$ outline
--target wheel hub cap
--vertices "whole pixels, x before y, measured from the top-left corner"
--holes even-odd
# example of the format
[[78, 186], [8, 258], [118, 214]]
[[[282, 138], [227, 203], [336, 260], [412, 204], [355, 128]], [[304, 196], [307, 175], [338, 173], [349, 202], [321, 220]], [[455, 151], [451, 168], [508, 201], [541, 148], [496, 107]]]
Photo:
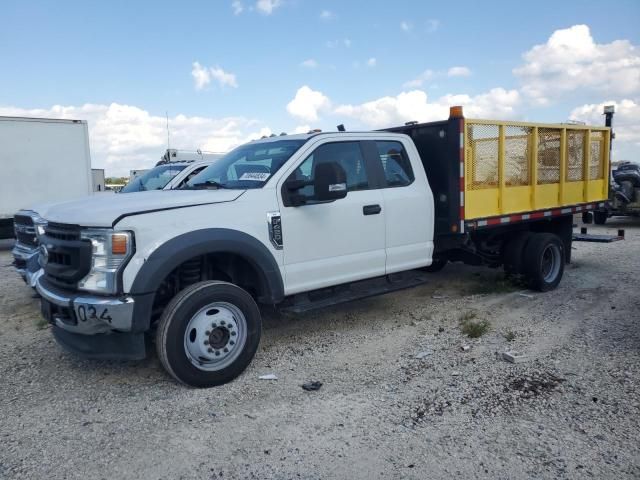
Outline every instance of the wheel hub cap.
[[197, 312], [190, 320], [185, 331], [184, 339], [185, 353], [193, 365], [202, 370], [212, 371], [224, 368], [231, 364], [239, 355], [246, 341], [247, 331], [246, 320], [241, 310], [234, 305], [224, 302], [217, 302], [208, 305]]

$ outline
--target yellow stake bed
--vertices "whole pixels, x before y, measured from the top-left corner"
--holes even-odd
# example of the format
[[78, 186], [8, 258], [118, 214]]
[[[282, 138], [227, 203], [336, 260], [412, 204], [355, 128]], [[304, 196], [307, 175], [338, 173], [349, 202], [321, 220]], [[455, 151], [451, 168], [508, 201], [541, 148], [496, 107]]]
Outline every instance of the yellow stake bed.
[[608, 197], [609, 147], [611, 139], [611, 129], [607, 127], [598, 127], [567, 124], [548, 124], [470, 119], [464, 119], [464, 219], [470, 220], [550, 209], [561, 209], [571, 206], [606, 201]]
[[387, 130], [408, 135], [413, 140], [427, 175], [434, 202], [434, 244], [433, 263], [427, 270], [435, 273], [449, 262], [461, 262], [474, 265], [503, 266], [508, 274], [524, 275], [532, 289], [543, 291], [555, 288], [562, 277], [565, 264], [571, 261], [572, 241], [591, 241], [608, 242], [623, 239], [623, 231], [615, 236], [573, 234], [573, 215], [582, 212], [587, 219], [594, 211], [594, 220], [602, 217], [608, 199], [611, 132], [613, 107], [605, 107], [606, 127], [597, 127], [569, 124], [550, 124], [470, 119], [464, 118], [462, 107], [453, 106], [448, 120], [425, 123], [410, 122]]

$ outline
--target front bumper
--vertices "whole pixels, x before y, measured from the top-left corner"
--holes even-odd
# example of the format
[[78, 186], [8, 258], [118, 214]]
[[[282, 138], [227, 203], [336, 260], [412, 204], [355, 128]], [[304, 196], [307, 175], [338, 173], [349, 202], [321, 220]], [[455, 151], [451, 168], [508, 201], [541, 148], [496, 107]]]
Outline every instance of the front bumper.
[[43, 272], [38, 260], [38, 249], [26, 246], [17, 242], [12, 250], [12, 254], [14, 258], [14, 265], [17, 272], [30, 287], [35, 288], [37, 280], [42, 276]]
[[134, 299], [129, 297], [118, 298], [86, 296], [78, 292], [70, 292], [61, 290], [48, 284], [45, 277], [40, 277], [36, 283], [36, 289], [41, 297], [41, 310], [44, 317], [51, 323], [54, 337], [63, 348], [77, 355], [87, 358], [105, 360], [139, 360], [146, 357], [145, 337], [143, 331], [132, 332], [133, 320]]
[[49, 284], [43, 276], [36, 280], [36, 289], [41, 297], [41, 308], [43, 316], [53, 325], [68, 332], [83, 335], [92, 335], [108, 333], [113, 331], [124, 332], [131, 332], [133, 324], [134, 299], [130, 297], [102, 297], [86, 295], [79, 292], [71, 292], [59, 289]]

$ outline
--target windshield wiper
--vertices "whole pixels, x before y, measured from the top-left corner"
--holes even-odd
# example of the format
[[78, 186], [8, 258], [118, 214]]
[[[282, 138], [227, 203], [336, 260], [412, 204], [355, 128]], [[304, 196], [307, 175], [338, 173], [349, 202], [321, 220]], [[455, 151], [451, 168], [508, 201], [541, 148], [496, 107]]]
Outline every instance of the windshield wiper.
[[213, 180], [206, 180], [208, 181], [196, 183], [191, 185], [191, 188], [196, 189], [204, 189], [212, 187], [218, 189], [222, 189], [229, 188], [225, 185], [220, 183]]

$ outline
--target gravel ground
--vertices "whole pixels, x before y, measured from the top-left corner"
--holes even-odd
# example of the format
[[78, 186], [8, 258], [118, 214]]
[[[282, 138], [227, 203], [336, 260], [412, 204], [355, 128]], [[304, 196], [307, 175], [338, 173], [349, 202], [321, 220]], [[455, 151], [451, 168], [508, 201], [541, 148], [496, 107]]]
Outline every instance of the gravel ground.
[[[591, 231], [627, 228], [627, 241], [610, 244], [576, 244], [573, 259], [558, 290], [543, 294], [512, 288], [493, 270], [451, 264], [424, 286], [304, 315], [281, 315], [266, 311], [262, 344], [248, 371], [233, 383], [205, 391], [181, 387], [164, 374], [155, 356], [138, 363], [90, 362], [61, 351], [39, 318], [39, 303], [12, 270], [6, 243], [0, 255], [0, 478], [244, 479], [285, 478], [473, 478], [640, 478], [640, 281], [640, 222], [619, 218]], [[488, 332], [473, 340], [462, 334], [460, 318], [489, 322]], [[510, 349], [525, 353], [526, 363], [509, 364], [495, 355]], [[300, 385], [313, 379], [324, 383], [319, 391], [305, 392]], [[279, 379], [270, 381], [257, 378], [271, 372]]]

